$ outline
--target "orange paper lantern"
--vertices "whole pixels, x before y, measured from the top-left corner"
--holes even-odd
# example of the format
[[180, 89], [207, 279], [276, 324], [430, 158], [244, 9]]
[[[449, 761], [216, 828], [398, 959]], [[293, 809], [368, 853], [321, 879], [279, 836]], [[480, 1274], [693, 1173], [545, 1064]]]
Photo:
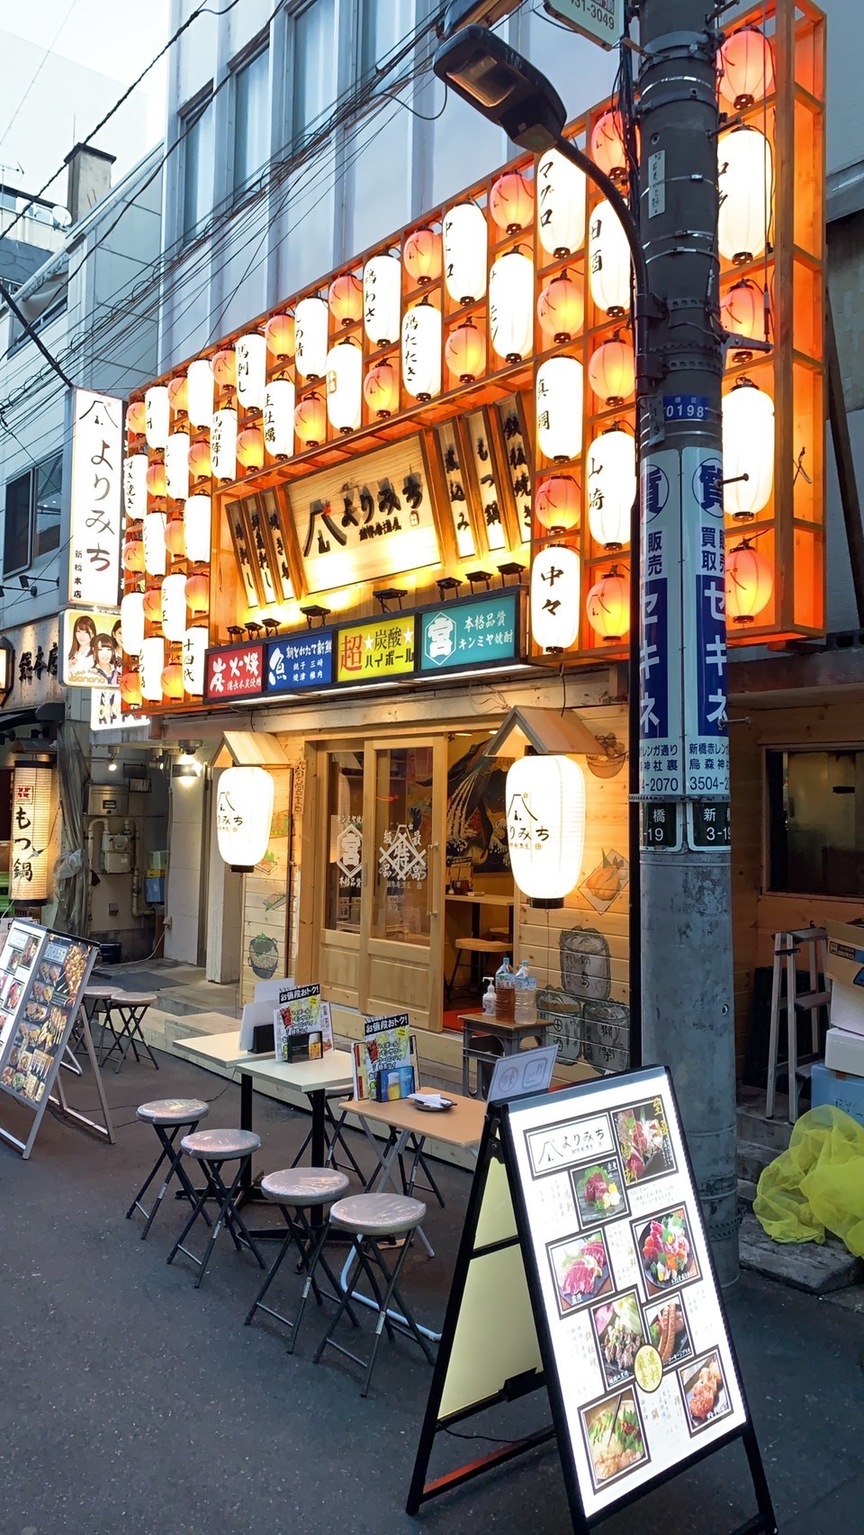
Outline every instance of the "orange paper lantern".
[[145, 563], [143, 542], [141, 538], [126, 538], [124, 545], [122, 560], [124, 569], [131, 573], [143, 572]]
[[211, 478], [211, 458], [209, 441], [199, 439], [190, 445], [188, 462], [190, 479], [193, 483]]
[[508, 172], [497, 179], [491, 188], [489, 200], [490, 213], [496, 225], [510, 234], [514, 234], [532, 224], [534, 208], [534, 186], [519, 172]]
[[720, 317], [722, 326], [727, 333], [752, 338], [763, 338], [767, 323], [770, 328], [770, 313], [763, 290], [750, 279], [743, 279], [733, 285], [720, 300]]
[[185, 374], [181, 374], [170, 380], [168, 386], [169, 405], [171, 410], [177, 414], [186, 415], [188, 404], [188, 382]]
[[213, 376], [217, 389], [226, 390], [236, 386], [236, 358], [233, 348], [223, 348], [215, 354], [212, 360]]
[[410, 278], [419, 285], [424, 286], [441, 276], [442, 266], [442, 246], [440, 234], [430, 228], [426, 227], [414, 231], [406, 237], [403, 254], [404, 264]]
[[199, 615], [207, 612], [209, 603], [209, 582], [207, 576], [199, 573], [195, 573], [187, 577], [185, 589], [186, 602], [191, 615]]
[[592, 354], [588, 363], [588, 377], [593, 391], [600, 400], [611, 406], [618, 407], [632, 398], [635, 392], [635, 357], [633, 347], [617, 334], [614, 338], [601, 344]]
[[484, 371], [486, 363], [486, 350], [484, 338], [471, 319], [469, 319], [449, 332], [444, 349], [447, 365], [451, 372], [464, 383], [471, 382]]
[[553, 475], [538, 486], [535, 499], [535, 510], [538, 521], [542, 527], [550, 531], [568, 531], [578, 527], [581, 519], [581, 492], [578, 484], [570, 475]]
[[557, 344], [568, 341], [581, 330], [584, 316], [584, 303], [581, 285], [571, 279], [565, 270], [549, 282], [540, 293], [537, 303], [537, 312], [540, 325], [545, 335], [553, 338]]
[[617, 110], [609, 109], [596, 120], [591, 133], [590, 154], [596, 165], [608, 175], [617, 185], [626, 185], [629, 179], [629, 173], [624, 141], [621, 115]]
[[146, 476], [147, 491], [149, 496], [155, 499], [164, 499], [167, 493], [167, 483], [164, 462], [158, 461], [148, 465]]
[[278, 313], [271, 316], [265, 324], [264, 331], [268, 352], [280, 361], [288, 360], [294, 356], [295, 348], [295, 322], [293, 313]]
[[264, 458], [264, 441], [262, 429], [257, 426], [249, 426], [239, 433], [237, 440], [236, 452], [238, 461], [245, 470], [254, 470], [259, 469], [263, 466]]
[[295, 433], [300, 443], [305, 447], [316, 447], [326, 440], [326, 411], [324, 399], [313, 391], [302, 398], [296, 407], [294, 415]]
[[726, 560], [726, 612], [727, 622], [737, 626], [744, 626], [754, 623], [756, 616], [768, 606], [773, 593], [773, 574], [770, 564], [748, 540], [744, 539], [728, 553]]
[[142, 696], [139, 672], [128, 672], [121, 675], [120, 682], [121, 701], [131, 709], [140, 708], [142, 703]]
[[161, 587], [148, 589], [145, 594], [143, 607], [145, 617], [150, 623], [159, 624], [162, 620], [162, 596]]
[[728, 112], [739, 112], [750, 107], [774, 90], [775, 81], [772, 45], [758, 27], [743, 27], [728, 37], [717, 53], [718, 84], [721, 108]]
[[385, 419], [399, 409], [399, 388], [398, 373], [392, 362], [385, 359], [370, 369], [366, 376], [363, 386], [364, 399], [369, 409], [380, 419]]
[[168, 698], [174, 700], [182, 699], [184, 691], [183, 669], [181, 664], [171, 663], [162, 670], [161, 677], [163, 694]]
[[592, 629], [607, 643], [614, 643], [621, 640], [630, 630], [630, 580], [614, 566], [590, 590], [586, 599], [586, 613]]
[[143, 435], [146, 427], [146, 407], [143, 399], [129, 402], [126, 414], [126, 425], [127, 433], [131, 435]]
[[165, 531], [165, 541], [166, 549], [173, 558], [185, 558], [185, 532], [184, 523], [182, 517], [168, 520]]
[[363, 300], [363, 291], [362, 284], [354, 274], [344, 272], [331, 283], [328, 294], [328, 299], [331, 315], [338, 326], [347, 327], [358, 322], [362, 318]]

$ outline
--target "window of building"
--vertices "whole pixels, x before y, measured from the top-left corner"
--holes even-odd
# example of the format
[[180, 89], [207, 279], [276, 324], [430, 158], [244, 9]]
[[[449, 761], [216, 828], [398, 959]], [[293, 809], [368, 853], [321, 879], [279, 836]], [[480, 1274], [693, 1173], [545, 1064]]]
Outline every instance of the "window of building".
[[244, 187], [269, 158], [269, 53], [265, 48], [236, 70], [234, 85], [234, 138], [233, 183], [235, 190]]
[[293, 33], [293, 70], [291, 116], [291, 136], [294, 143], [302, 142], [336, 99], [337, 62], [334, 28], [334, 0], [316, 0], [312, 4], [295, 15]]
[[184, 237], [194, 233], [211, 209], [213, 197], [213, 115], [209, 97], [187, 111], [180, 119], [182, 138], [181, 217], [181, 233]]
[[769, 750], [766, 755], [768, 812], [768, 885], [771, 890], [839, 897], [864, 896], [864, 750], [838, 748], [822, 750]]
[[384, 6], [377, 0], [363, 0], [361, 17], [360, 60], [360, 71], [362, 79], [372, 75], [377, 67], [387, 60], [400, 43], [408, 36], [414, 24], [415, 0], [391, 0]]
[[59, 548], [62, 486], [62, 453], [58, 452], [24, 474], [9, 482], [6, 486], [3, 571], [5, 577], [25, 571], [32, 561]]

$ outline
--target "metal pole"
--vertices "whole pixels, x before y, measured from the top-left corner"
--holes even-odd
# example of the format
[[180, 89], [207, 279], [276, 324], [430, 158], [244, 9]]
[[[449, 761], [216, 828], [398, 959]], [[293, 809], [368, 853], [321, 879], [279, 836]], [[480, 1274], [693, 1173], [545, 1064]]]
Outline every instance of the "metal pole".
[[716, 37], [703, 0], [640, 0], [640, 228], [651, 294], [665, 312], [648, 319], [650, 362], [662, 364], [663, 382], [649, 386], [639, 401], [642, 549], [640, 648], [640, 791], [643, 832], [641, 860], [644, 1060], [666, 1063], [673, 1072], [708, 1234], [721, 1284], [734, 1282], [738, 1272], [735, 1081], [723, 553], [721, 423], [722, 347], [714, 317], [718, 306]]

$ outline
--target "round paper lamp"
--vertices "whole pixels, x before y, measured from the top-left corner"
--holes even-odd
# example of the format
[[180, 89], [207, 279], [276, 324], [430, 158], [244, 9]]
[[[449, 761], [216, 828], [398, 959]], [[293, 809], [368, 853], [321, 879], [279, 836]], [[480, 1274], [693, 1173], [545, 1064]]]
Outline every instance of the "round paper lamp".
[[167, 386], [157, 385], [148, 389], [145, 393], [145, 435], [148, 446], [152, 449], [162, 450], [166, 447], [170, 426], [170, 410], [168, 390]]
[[552, 149], [541, 155], [537, 170], [538, 234], [540, 245], [549, 254], [560, 260], [580, 249], [584, 242], [585, 232], [586, 180], [584, 173], [556, 150]]
[[442, 320], [440, 310], [424, 300], [407, 310], [403, 318], [401, 354], [403, 382], [406, 392], [414, 398], [425, 402], [439, 393], [441, 388], [441, 365]]
[[[770, 329], [770, 311], [765, 302], [766, 295], [757, 284], [749, 279], [743, 279], [734, 284], [720, 299], [720, 322], [727, 333], [748, 338], [765, 338], [766, 326]], [[737, 360], [750, 355], [745, 346], [742, 350], [737, 350], [732, 354]]]
[[544, 335], [558, 343], [567, 342], [582, 329], [584, 306], [581, 285], [574, 281], [565, 271], [550, 281], [542, 290], [537, 302], [537, 316]]
[[237, 459], [239, 463], [247, 472], [259, 469], [263, 466], [264, 458], [264, 437], [261, 428], [255, 425], [246, 427], [238, 434], [237, 443]]
[[140, 708], [142, 703], [141, 680], [138, 672], [132, 671], [121, 674], [120, 681], [121, 702], [131, 709]]
[[185, 531], [183, 518], [170, 518], [166, 523], [165, 536], [166, 551], [174, 558], [181, 559], [185, 558]]
[[320, 395], [314, 391], [302, 397], [295, 408], [294, 419], [294, 428], [296, 436], [302, 448], [319, 446], [326, 438], [326, 410], [324, 402]]
[[323, 377], [326, 371], [329, 312], [326, 300], [314, 296], [302, 300], [297, 304], [295, 312], [295, 359], [297, 371], [301, 377], [312, 380]]
[[718, 188], [720, 199], [718, 222], [718, 245], [722, 256], [740, 265], [762, 254], [767, 243], [772, 213], [773, 171], [771, 147], [766, 137], [755, 127], [739, 126], [719, 136], [718, 142]]
[[620, 406], [631, 399], [635, 392], [635, 356], [632, 344], [616, 336], [595, 349], [588, 362], [588, 376], [593, 392], [601, 401], [610, 406]]
[[330, 312], [337, 327], [346, 328], [358, 322], [361, 318], [363, 311], [363, 287], [359, 279], [352, 273], [343, 273], [336, 277], [329, 287], [328, 298]]
[[728, 112], [740, 112], [752, 106], [774, 90], [775, 80], [772, 47], [764, 34], [757, 27], [743, 27], [729, 36], [717, 52], [718, 85], [721, 107]]
[[520, 251], [514, 250], [506, 253], [493, 263], [489, 278], [490, 337], [493, 351], [508, 362], [515, 363], [531, 353], [533, 336], [534, 298], [534, 269], [532, 260]]
[[448, 293], [457, 303], [470, 304], [486, 293], [487, 227], [486, 219], [481, 209], [474, 203], [464, 202], [447, 209], [443, 222], [443, 244], [445, 281]]
[[210, 447], [208, 440], [200, 439], [190, 443], [189, 456], [189, 466], [190, 480], [195, 483], [210, 479], [212, 470]]
[[575, 642], [579, 629], [581, 568], [579, 557], [573, 549], [562, 545], [551, 545], [539, 550], [532, 561], [530, 592], [530, 615], [532, 639], [540, 650], [549, 653], [566, 652]]
[[165, 647], [163, 638], [154, 637], [143, 640], [140, 662], [141, 696], [148, 701], [162, 701], [162, 674], [165, 662]]
[[145, 592], [143, 602], [143, 611], [145, 619], [150, 623], [159, 624], [162, 620], [162, 594], [161, 587], [151, 587]]
[[290, 360], [295, 355], [295, 320], [293, 314], [282, 312], [270, 316], [264, 327], [265, 341], [269, 354], [281, 363]]
[[217, 390], [224, 392], [235, 387], [237, 378], [235, 353], [233, 347], [224, 347], [215, 353], [212, 360], [213, 377]]
[[595, 164], [602, 170], [618, 185], [626, 185], [629, 179], [627, 159], [624, 142], [620, 112], [610, 109], [601, 114], [592, 128], [590, 144], [590, 154]]
[[630, 305], [631, 260], [628, 243], [622, 224], [608, 202], [604, 200], [596, 205], [589, 216], [589, 282], [592, 299], [596, 307], [612, 316], [622, 316]]
[[168, 388], [170, 408], [178, 416], [185, 417], [188, 412], [188, 383], [185, 375], [181, 374], [169, 381]]
[[380, 419], [386, 419], [399, 409], [399, 386], [397, 370], [391, 362], [385, 359], [372, 367], [367, 374], [363, 386], [364, 399], [370, 411]]
[[620, 640], [628, 633], [630, 626], [630, 584], [628, 578], [614, 567], [590, 589], [586, 601], [586, 611], [589, 623], [598, 636], [610, 644]]
[[189, 612], [193, 615], [207, 613], [209, 604], [209, 582], [207, 577], [200, 573], [194, 573], [186, 578], [186, 601]]
[[190, 444], [187, 432], [174, 432], [169, 435], [165, 452], [166, 495], [173, 500], [185, 500], [189, 493], [189, 454]]
[[209, 359], [197, 359], [189, 364], [187, 371], [187, 410], [189, 419], [193, 426], [210, 428], [214, 405], [214, 382], [212, 365]]
[[484, 337], [470, 318], [451, 329], [445, 343], [445, 357], [449, 370], [464, 383], [471, 382], [484, 372], [486, 364], [486, 350]]
[[164, 500], [167, 488], [165, 465], [162, 461], [157, 461], [148, 465], [146, 476], [147, 493], [149, 497], [155, 500]]
[[563, 461], [578, 457], [582, 447], [583, 369], [578, 359], [562, 356], [547, 359], [538, 367], [535, 384], [535, 398], [538, 447], [546, 458]]
[[598, 435], [592, 442], [587, 454], [586, 477], [589, 528], [593, 539], [608, 548], [616, 550], [629, 541], [631, 510], [637, 494], [636, 451], [635, 438], [622, 428], [616, 427]]
[[266, 380], [267, 344], [263, 335], [257, 331], [239, 337], [235, 344], [237, 398], [239, 405], [248, 410], [262, 408]]
[[170, 663], [161, 671], [161, 682], [162, 692], [165, 697], [173, 701], [182, 699], [184, 691], [183, 672], [182, 664], [177, 663]]
[[440, 277], [442, 268], [442, 243], [440, 234], [428, 227], [424, 227], [410, 233], [406, 238], [403, 250], [403, 261], [409, 276], [418, 286], [424, 286]]
[[726, 611], [727, 623], [742, 627], [753, 623], [755, 619], [769, 604], [773, 591], [773, 573], [769, 563], [748, 540], [744, 539], [726, 556]]
[[263, 422], [264, 440], [267, 453], [276, 458], [289, 458], [294, 452], [294, 413], [296, 401], [295, 385], [288, 379], [275, 379], [266, 386], [264, 397]]
[[361, 425], [362, 401], [362, 353], [360, 347], [347, 339], [333, 346], [328, 353], [326, 373], [327, 413], [332, 427], [344, 434], [356, 430]]
[[539, 525], [550, 532], [566, 532], [578, 527], [581, 519], [581, 491], [576, 481], [570, 475], [552, 475], [538, 486], [535, 499], [535, 511]]
[[125, 421], [127, 434], [137, 436], [143, 435], [146, 430], [146, 406], [144, 400], [130, 401], [127, 408]]
[[266, 854], [270, 837], [274, 800], [274, 781], [263, 768], [244, 766], [225, 769], [218, 780], [216, 804], [216, 822], [218, 847], [221, 858], [234, 869], [250, 872]]
[[489, 208], [492, 217], [497, 227], [513, 235], [532, 223], [534, 208], [534, 193], [532, 185], [521, 172], [507, 172], [494, 182], [490, 191]]
[[581, 875], [586, 819], [585, 780], [581, 769], [570, 757], [551, 755], [530, 755], [514, 761], [507, 773], [505, 792], [507, 831], [511, 869], [515, 884], [535, 907], [558, 908], [563, 905], [563, 899], [577, 884]]
[[143, 645], [145, 621], [144, 610], [144, 594], [136, 591], [125, 594], [121, 599], [120, 612], [123, 652], [131, 656], [139, 656]]
[[396, 256], [385, 254], [370, 258], [364, 267], [362, 288], [364, 327], [367, 338], [375, 348], [393, 344], [398, 340], [400, 331], [402, 275], [400, 262]]
[[184, 510], [184, 529], [186, 558], [194, 563], [208, 562], [210, 558], [212, 505], [210, 496], [197, 494], [187, 499]]
[[135, 537], [125, 539], [122, 558], [123, 568], [130, 573], [138, 573], [143, 571], [145, 567], [144, 545], [142, 539]]
[[727, 515], [740, 520], [750, 520], [767, 505], [773, 486], [775, 421], [774, 404], [770, 396], [748, 380], [742, 380], [722, 398], [723, 485], [723, 510]]

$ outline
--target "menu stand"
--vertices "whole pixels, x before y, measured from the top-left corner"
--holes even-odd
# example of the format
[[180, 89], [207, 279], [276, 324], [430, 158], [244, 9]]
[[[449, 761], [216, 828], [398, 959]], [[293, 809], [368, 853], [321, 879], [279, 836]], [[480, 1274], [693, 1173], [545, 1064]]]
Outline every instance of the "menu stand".
[[106, 1140], [112, 1145], [116, 1143], [112, 1122], [86, 1011], [81, 1004], [74, 1029], [77, 1042], [83, 1043], [92, 1068], [103, 1119], [102, 1125], [70, 1106], [65, 1094], [62, 1075], [62, 1068], [79, 1077], [83, 1076], [82, 1068], [75, 1056], [70, 1041], [67, 1045], [55, 1082], [56, 1096], [52, 1094], [50, 1101], [63, 1116]]

